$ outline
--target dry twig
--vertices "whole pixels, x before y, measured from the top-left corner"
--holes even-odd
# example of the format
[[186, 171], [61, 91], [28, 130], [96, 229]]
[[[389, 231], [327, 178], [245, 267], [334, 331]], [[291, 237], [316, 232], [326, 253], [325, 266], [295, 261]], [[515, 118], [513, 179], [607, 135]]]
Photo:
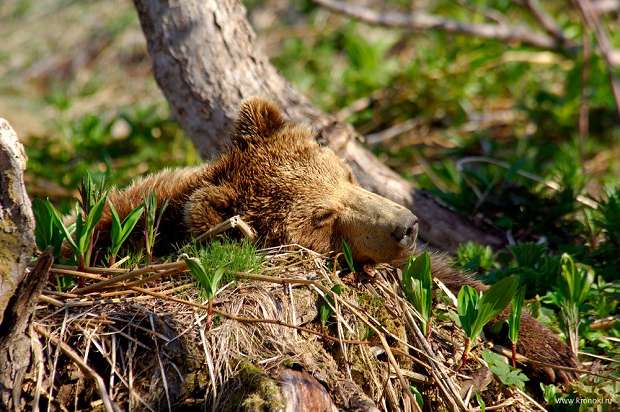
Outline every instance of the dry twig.
[[351, 17], [370, 24], [420, 31], [435, 29], [450, 33], [463, 34], [481, 38], [520, 43], [525, 45], [548, 50], [566, 50], [566, 44], [561, 42], [556, 38], [536, 31], [530, 27], [524, 26], [511, 26], [499, 24], [474, 24], [448, 19], [421, 11], [416, 11], [408, 13], [393, 12], [387, 11], [383, 12], [375, 11], [363, 6], [336, 0], [313, 0], [318, 4], [331, 11]]
[[59, 339], [42, 326], [34, 323], [33, 327], [35, 331], [49, 340], [62, 350], [63, 353], [67, 356], [86, 374], [92, 378], [95, 382], [106, 412], [115, 412], [115, 409], [105, 387], [105, 383], [100, 375], [83, 361], [81, 357], [68, 345]]

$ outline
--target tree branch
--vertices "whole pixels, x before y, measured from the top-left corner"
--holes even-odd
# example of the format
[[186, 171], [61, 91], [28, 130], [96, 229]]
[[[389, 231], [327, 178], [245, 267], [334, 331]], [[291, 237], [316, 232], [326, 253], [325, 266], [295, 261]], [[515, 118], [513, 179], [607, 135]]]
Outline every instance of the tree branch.
[[534, 31], [530, 26], [511, 26], [500, 24], [473, 24], [449, 19], [419, 11], [407, 13], [393, 12], [388, 11], [384, 12], [375, 11], [362, 6], [335, 0], [313, 0], [318, 4], [334, 12], [355, 18], [369, 24], [401, 28], [416, 31], [422, 31], [434, 29], [456, 34], [462, 34], [487, 39], [491, 39], [515, 43], [519, 43], [537, 48], [548, 50], [559, 50], [566, 51], [569, 44], [547, 34]]
[[616, 68], [620, 67], [620, 52], [613, 49], [606, 30], [601, 23], [597, 14], [589, 0], [575, 0], [575, 3], [581, 14], [585, 25], [590, 31], [594, 32], [597, 42], [599, 50], [607, 67], [611, 87], [615, 102], [619, 118], [620, 116], [620, 81], [614, 72]]
[[543, 29], [564, 47], [575, 47], [575, 44], [570, 41], [565, 35], [561, 28], [555, 21], [544, 9], [538, 0], [524, 0], [524, 5], [536, 19], [540, 24]]

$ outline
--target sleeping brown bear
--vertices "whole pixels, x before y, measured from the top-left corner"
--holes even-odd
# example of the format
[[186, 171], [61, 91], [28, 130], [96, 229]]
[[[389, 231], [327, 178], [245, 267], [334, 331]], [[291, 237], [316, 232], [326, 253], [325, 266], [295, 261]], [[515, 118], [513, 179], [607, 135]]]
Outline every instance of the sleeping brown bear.
[[[375, 263], [400, 261], [412, 253], [417, 233], [417, 218], [407, 209], [387, 199], [362, 189], [356, 182], [351, 171], [331, 150], [316, 143], [310, 128], [286, 120], [274, 104], [259, 98], [254, 98], [243, 103], [233, 134], [230, 150], [212, 163], [201, 166], [160, 172], [138, 180], [126, 189], [112, 191], [109, 198], [122, 218], [142, 202], [147, 193], [155, 192], [160, 203], [166, 199], [169, 203], [160, 227], [159, 242], [165, 246], [202, 234], [212, 226], [234, 215], [240, 215], [258, 234], [265, 245], [298, 244], [321, 253], [338, 252], [344, 239], [348, 242], [357, 261]], [[531, 359], [552, 364], [574, 367], [576, 362], [573, 352], [550, 331], [528, 315], [524, 313], [517, 351]], [[482, 290], [487, 286], [452, 269], [446, 259], [436, 256], [432, 262], [433, 274], [455, 292], [465, 283]], [[545, 381], [569, 381], [574, 376], [563, 370], [533, 366], [531, 371], [535, 378]], [[100, 241], [105, 241], [112, 220], [107, 209], [98, 228]]]

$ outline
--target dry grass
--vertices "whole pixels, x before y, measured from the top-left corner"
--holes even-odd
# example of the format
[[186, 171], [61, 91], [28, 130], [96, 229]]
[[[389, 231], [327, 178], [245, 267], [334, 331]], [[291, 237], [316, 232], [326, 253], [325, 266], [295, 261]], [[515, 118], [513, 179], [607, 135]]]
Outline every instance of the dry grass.
[[[296, 366], [310, 373], [323, 383], [339, 406], [349, 403], [353, 397], [370, 399], [383, 410], [413, 410], [408, 385], [413, 384], [423, 393], [433, 409], [463, 410], [476, 407], [475, 390], [481, 391], [487, 407], [500, 406], [502, 410], [536, 410], [536, 404], [521, 394], [499, 386], [474, 352], [474, 360], [463, 370], [456, 372], [463, 341], [460, 331], [449, 321], [436, 321], [432, 338], [427, 342], [418, 328], [414, 309], [402, 299], [394, 269], [384, 265], [346, 279], [342, 295], [331, 294], [333, 284], [342, 283], [339, 272], [330, 268], [332, 261], [300, 247], [289, 246], [264, 250], [265, 257], [260, 274], [239, 274], [236, 281], [222, 286], [215, 303], [216, 317], [211, 328], [207, 328], [207, 308], [183, 264], [158, 264], [129, 276], [127, 271], [103, 268], [79, 274], [89, 286], [106, 278], [122, 276], [122, 282], [103, 284], [91, 293], [76, 293], [76, 289], [58, 293], [52, 280], [42, 295], [35, 317], [33, 348], [37, 356], [27, 391], [42, 404], [54, 405], [58, 410], [106, 409], [107, 400], [124, 410], [173, 410], [179, 407], [213, 410], [230, 409], [258, 390], [247, 382], [256, 378], [257, 371], [276, 380], [282, 368]], [[325, 294], [332, 295], [333, 321], [322, 329], [317, 309]], [[438, 303], [437, 310], [444, 312], [451, 311], [450, 304]], [[52, 273], [68, 274], [71, 270], [55, 267]], [[105, 385], [105, 396], [101, 391], [102, 381]]]

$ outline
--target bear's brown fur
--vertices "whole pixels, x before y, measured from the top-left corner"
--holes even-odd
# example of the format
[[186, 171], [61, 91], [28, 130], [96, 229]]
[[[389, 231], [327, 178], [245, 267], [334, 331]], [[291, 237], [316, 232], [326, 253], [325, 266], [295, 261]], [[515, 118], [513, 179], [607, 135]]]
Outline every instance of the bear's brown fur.
[[[160, 239], [169, 244], [189, 235], [199, 235], [214, 225], [237, 214], [255, 230], [265, 244], [299, 244], [316, 251], [326, 252], [340, 249], [343, 238], [348, 241], [357, 259], [370, 262], [390, 261], [411, 251], [417, 234], [417, 222], [415, 216], [407, 209], [391, 201], [363, 189], [355, 183], [351, 170], [329, 149], [318, 145], [314, 140], [311, 130], [304, 126], [286, 122], [277, 107], [261, 99], [251, 99], [242, 106], [233, 136], [231, 149], [213, 163], [198, 167], [164, 171], [138, 180], [127, 189], [113, 191], [109, 198], [122, 218], [143, 201], [145, 194], [155, 192], [159, 201], [169, 200], [169, 207], [162, 223]], [[107, 209], [99, 227], [103, 240], [110, 225], [110, 215]]]
[[[276, 106], [257, 97], [244, 103], [234, 130], [230, 150], [210, 165], [165, 171], [138, 180], [126, 189], [113, 191], [109, 198], [122, 218], [142, 202], [147, 193], [155, 192], [160, 203], [166, 199], [169, 203], [160, 228], [159, 242], [169, 244], [203, 233], [215, 224], [239, 214], [258, 233], [265, 245], [298, 244], [322, 253], [340, 250], [343, 239], [350, 243], [355, 259], [368, 262], [395, 262], [411, 254], [417, 232], [416, 218], [410, 211], [391, 201], [362, 189], [355, 181], [349, 168], [329, 149], [317, 145], [309, 128], [286, 121]], [[528, 315], [523, 315], [518, 351], [531, 359], [553, 364], [575, 367], [575, 356], [554, 334]], [[433, 260], [433, 274], [455, 292], [465, 283], [482, 290], [487, 286], [452, 269], [446, 259], [436, 256]], [[563, 370], [535, 367], [533, 372], [544, 381], [569, 381], [573, 376]], [[105, 242], [110, 224], [110, 215], [107, 209], [99, 226], [100, 242]]]

